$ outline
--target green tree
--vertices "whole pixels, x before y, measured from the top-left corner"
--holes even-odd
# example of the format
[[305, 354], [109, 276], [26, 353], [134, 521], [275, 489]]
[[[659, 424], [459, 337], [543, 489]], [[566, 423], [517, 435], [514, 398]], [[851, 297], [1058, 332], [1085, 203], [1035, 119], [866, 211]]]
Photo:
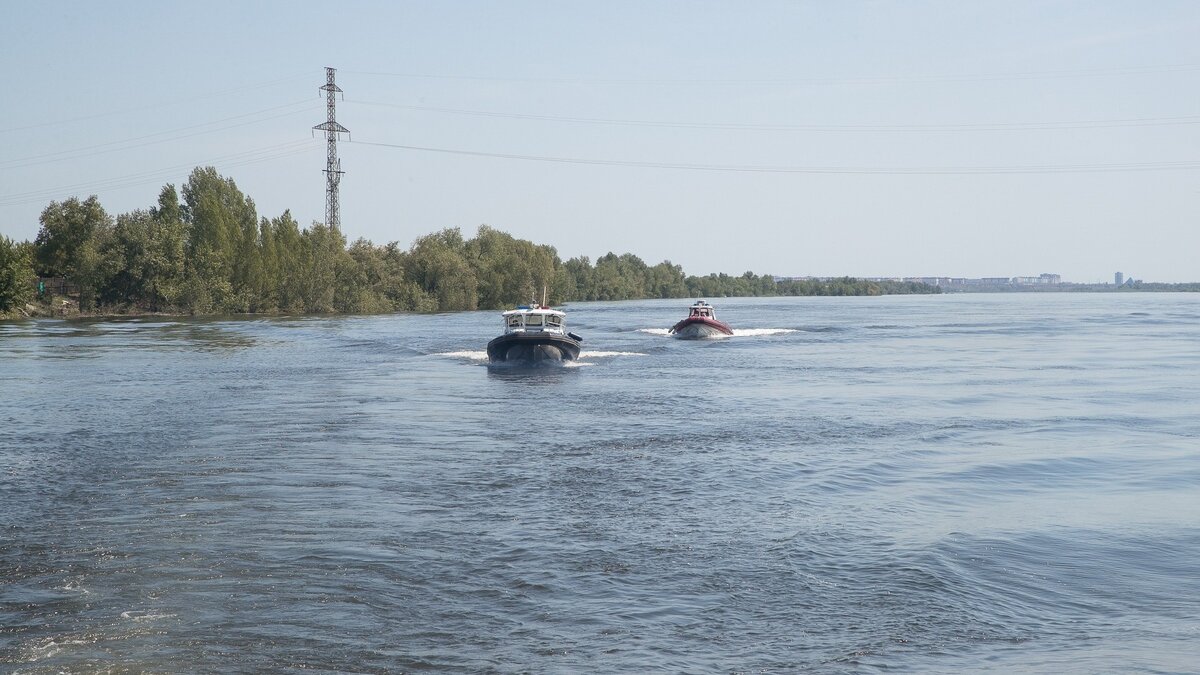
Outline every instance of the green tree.
[[233, 310], [241, 312], [257, 312], [262, 308], [265, 273], [262, 257], [262, 250], [258, 221], [253, 202], [248, 196], [237, 212], [236, 219], [237, 230], [233, 253], [231, 269], [231, 281], [234, 297]]
[[640, 258], [630, 253], [619, 255], [610, 252], [597, 260], [592, 274], [592, 285], [594, 298], [598, 300], [624, 300], [645, 297], [647, 283], [646, 279], [648, 268]]
[[389, 299], [386, 290], [390, 282], [391, 272], [385, 258], [386, 248], [374, 246], [370, 241], [360, 238], [350, 245], [348, 253], [352, 265], [347, 272], [353, 276], [354, 281], [349, 292], [354, 296], [349, 302], [355, 306], [354, 312], [375, 313], [393, 311], [399, 308]]
[[41, 225], [35, 244], [40, 272], [46, 276], [62, 276], [78, 285], [80, 309], [90, 310], [95, 307], [98, 293], [117, 270], [119, 263], [104, 256], [104, 249], [110, 245], [113, 222], [94, 195], [82, 202], [74, 196], [63, 202], [52, 202], [43, 212], [40, 219]]
[[279, 258], [278, 245], [275, 239], [275, 232], [270, 220], [262, 216], [259, 226], [261, 273], [259, 277], [258, 306], [260, 312], [275, 312], [279, 310], [279, 290], [277, 284], [279, 276]]
[[146, 276], [149, 281], [146, 298], [152, 310], [156, 311], [177, 307], [181, 300], [186, 282], [186, 227], [183, 221], [178, 194], [173, 184], [167, 184], [160, 192], [157, 206], [151, 209], [150, 231], [152, 244], [151, 257], [147, 262]]
[[384, 267], [384, 280], [383, 293], [395, 309], [409, 311], [428, 312], [437, 311], [437, 300], [421, 287], [410, 272], [415, 269], [412, 253], [402, 250], [397, 242], [391, 242], [382, 249], [382, 260]]
[[288, 313], [299, 313], [304, 311], [305, 304], [304, 271], [303, 267], [307, 259], [304, 241], [297, 223], [288, 210], [269, 222], [271, 246], [271, 268], [274, 278], [270, 284], [276, 296], [278, 310]]
[[118, 216], [110, 235], [101, 244], [99, 256], [107, 272], [103, 276], [103, 286], [98, 289], [100, 303], [111, 306], [153, 311], [162, 311], [174, 308], [182, 294], [184, 279], [184, 247], [182, 223], [165, 221], [166, 213], [160, 218], [155, 213], [140, 210]]
[[564, 295], [566, 300], [577, 300], [584, 301], [596, 299], [594, 284], [594, 270], [588, 257], [584, 256], [570, 259], [563, 263], [563, 267], [566, 281]]
[[550, 303], [577, 300], [818, 294], [869, 294], [938, 291], [923, 285], [848, 279], [775, 282], [774, 277], [747, 272], [735, 277], [723, 273], [686, 277], [681, 267], [666, 260], [650, 268], [637, 255], [608, 253], [593, 263], [585, 256], [562, 261], [553, 247], [521, 239], [482, 225], [468, 241], [457, 227], [420, 237], [405, 251], [395, 241], [381, 247], [361, 238], [348, 247], [342, 231], [318, 223], [302, 231], [289, 211], [274, 219], [258, 218], [253, 201], [212, 167], [197, 167], [179, 191], [170, 183], [161, 189], [156, 206], [109, 218], [95, 197], [52, 202], [43, 212], [37, 242], [18, 245], [4, 240], [0, 299], [8, 309], [27, 297], [31, 284], [21, 285], [23, 259], [45, 274], [65, 276], [80, 287], [80, 308], [86, 311], [99, 304], [112, 309], [163, 311], [184, 310], [199, 314], [230, 312], [313, 312], [448, 311], [506, 307], [545, 296]]
[[111, 220], [100, 204], [94, 194], [83, 201], [74, 196], [62, 202], [51, 202], [43, 211], [40, 217], [41, 226], [35, 241], [37, 261], [40, 273], [44, 276], [60, 276], [79, 282], [79, 276], [86, 266], [95, 264], [84, 260], [91, 256], [89, 249], [98, 233], [111, 225]]
[[346, 250], [345, 238], [338, 228], [319, 223], [315, 223], [302, 233], [303, 249], [301, 283], [305, 311], [319, 313], [362, 311], [359, 294], [357, 289], [354, 262]]
[[18, 243], [5, 236], [0, 236], [0, 317], [14, 313], [21, 308], [33, 298], [35, 276], [34, 267], [34, 249], [28, 242]]
[[160, 222], [165, 223], [183, 223], [183, 214], [179, 199], [178, 192], [173, 184], [167, 184], [160, 191], [157, 206], [151, 209], [151, 213], [154, 218]]
[[464, 243], [464, 255], [476, 274], [478, 282], [477, 294], [479, 308], [497, 309], [531, 301], [541, 302], [545, 292], [547, 302], [560, 301], [569, 289], [555, 248], [514, 237], [485, 225], [479, 227], [476, 236]]
[[465, 256], [465, 243], [458, 228], [451, 228], [419, 238], [414, 244], [410, 252], [410, 271], [415, 282], [422, 291], [436, 300], [438, 311], [476, 310], [478, 306], [477, 281], [475, 273]]
[[219, 175], [213, 167], [196, 168], [182, 188], [183, 202], [181, 213], [187, 228], [187, 255], [188, 265], [185, 297], [192, 310], [202, 312], [251, 311], [252, 293], [256, 288], [261, 267], [256, 248], [258, 225], [254, 205], [237, 187], [233, 180]]
[[654, 298], [679, 298], [688, 296], [684, 273], [681, 266], [672, 264], [668, 261], [663, 261], [646, 271], [646, 296]]

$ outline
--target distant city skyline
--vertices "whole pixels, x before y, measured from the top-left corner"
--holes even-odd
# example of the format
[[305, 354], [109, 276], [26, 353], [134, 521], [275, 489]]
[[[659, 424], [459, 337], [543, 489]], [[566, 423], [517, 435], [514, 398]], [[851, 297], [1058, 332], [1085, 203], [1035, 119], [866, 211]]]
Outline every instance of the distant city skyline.
[[[1135, 283], [1144, 283], [1144, 279], [1125, 278], [1122, 272], [1115, 272], [1113, 281], [1105, 281], [1093, 282], [1064, 279], [1061, 275], [1052, 273], [1042, 273], [1036, 276], [1023, 275], [990, 277], [963, 277], [939, 275], [883, 276], [864, 276], [859, 278], [870, 281], [891, 281], [916, 282], [939, 286], [998, 286], [1002, 285], [1025, 286], [1088, 285], [1123, 285]], [[828, 280], [838, 277], [824, 277], [804, 275], [798, 276], [776, 276], [776, 280], [801, 280], [805, 279]]]
[[409, 245], [419, 236], [453, 226], [470, 235], [482, 224], [555, 248], [562, 258], [630, 252], [653, 264], [667, 258], [692, 273], [902, 277], [927, 272], [962, 278], [1053, 272], [1078, 283], [1112, 282], [1114, 271], [1162, 282], [1200, 281], [1194, 252], [1200, 249], [1200, 3], [1046, 2], [809, 3], [615, 2], [608, 3], [342, 2], [332, 18], [326, 3], [215, 1], [204, 6], [143, 1], [9, 3], [0, 29], [8, 75], [5, 123], [0, 130], [0, 234], [18, 239], [36, 237], [39, 213], [53, 200], [96, 194], [110, 215], [151, 207], [164, 183], [182, 184], [194, 166], [212, 165], [254, 199], [260, 216], [275, 217], [288, 208], [303, 225], [324, 219], [324, 141], [310, 128], [326, 119], [320, 91], [326, 66], [337, 68], [339, 122], [352, 131], [342, 145], [341, 224], [347, 237]]

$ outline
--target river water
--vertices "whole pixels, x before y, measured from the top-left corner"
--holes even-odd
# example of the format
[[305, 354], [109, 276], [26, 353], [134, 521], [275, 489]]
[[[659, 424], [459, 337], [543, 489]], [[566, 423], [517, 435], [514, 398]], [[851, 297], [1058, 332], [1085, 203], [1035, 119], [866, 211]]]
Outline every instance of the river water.
[[718, 315], [739, 330], [731, 339], [685, 343], [663, 333], [686, 312], [687, 301], [580, 303], [567, 307], [569, 327], [586, 338], [581, 362], [566, 368], [490, 369], [483, 345], [501, 329], [498, 313], [211, 320], [37, 321], [0, 323], [0, 669], [21, 672], [828, 672], [1196, 672], [1200, 667], [1200, 295], [1111, 293], [910, 296], [870, 298], [715, 299]]

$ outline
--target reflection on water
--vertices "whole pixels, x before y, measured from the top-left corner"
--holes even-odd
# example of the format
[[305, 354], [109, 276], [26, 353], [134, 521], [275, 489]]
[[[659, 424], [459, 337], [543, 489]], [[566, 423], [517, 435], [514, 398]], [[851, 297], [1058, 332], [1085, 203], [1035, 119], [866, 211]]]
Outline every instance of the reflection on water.
[[243, 321], [225, 324], [202, 319], [169, 321], [134, 319], [95, 319], [61, 320], [46, 319], [34, 321], [0, 322], [0, 338], [6, 341], [5, 348], [13, 353], [45, 358], [92, 358], [116, 351], [143, 349], [158, 351], [186, 350], [221, 351], [249, 348], [255, 344], [254, 338], [235, 328]]

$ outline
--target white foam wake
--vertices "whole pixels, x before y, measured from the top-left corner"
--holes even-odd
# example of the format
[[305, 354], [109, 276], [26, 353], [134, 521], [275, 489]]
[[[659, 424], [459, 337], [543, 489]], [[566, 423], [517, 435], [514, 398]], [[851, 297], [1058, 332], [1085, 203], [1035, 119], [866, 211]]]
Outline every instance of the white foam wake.
[[794, 329], [778, 328], [741, 329], [740, 329], [733, 329], [734, 337], [748, 337], [774, 335], [781, 334], [794, 333], [799, 331]]
[[433, 356], [448, 358], [464, 359], [474, 361], [488, 361], [487, 351], [479, 350], [477, 351], [461, 351], [438, 353], [430, 354]]
[[610, 351], [585, 351], [580, 353], [580, 358], [599, 357], [640, 356], [648, 356], [644, 353], [634, 352]]
[[120, 616], [123, 618], [135, 621], [142, 621], [157, 620], [167, 618], [172, 618], [177, 615], [171, 614], [158, 614], [147, 611], [131, 611], [122, 612]]
[[647, 333], [649, 334], [666, 336], [671, 334], [670, 329], [662, 328], [643, 328], [635, 330], [636, 332]]

